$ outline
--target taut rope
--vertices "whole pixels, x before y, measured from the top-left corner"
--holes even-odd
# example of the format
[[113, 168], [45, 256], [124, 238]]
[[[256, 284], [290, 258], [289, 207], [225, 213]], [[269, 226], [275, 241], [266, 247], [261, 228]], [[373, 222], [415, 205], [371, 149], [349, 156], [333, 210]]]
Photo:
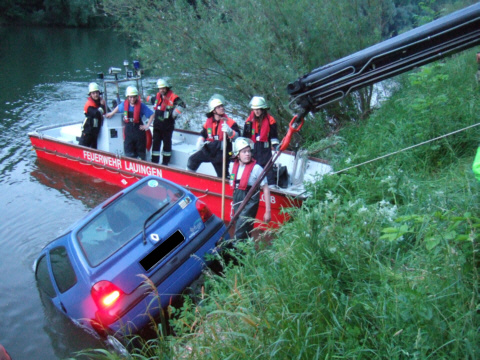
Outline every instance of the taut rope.
[[359, 167], [390, 156], [424, 145], [431, 142], [447, 137], [452, 135], [469, 129], [480, 125], [480, 123], [478, 123], [452, 132], [432, 139], [425, 141], [415, 145], [413, 145], [403, 149], [375, 158], [359, 164], [343, 169], [335, 172], [329, 173], [329, 175], [333, 175], [341, 173], [357, 167]]

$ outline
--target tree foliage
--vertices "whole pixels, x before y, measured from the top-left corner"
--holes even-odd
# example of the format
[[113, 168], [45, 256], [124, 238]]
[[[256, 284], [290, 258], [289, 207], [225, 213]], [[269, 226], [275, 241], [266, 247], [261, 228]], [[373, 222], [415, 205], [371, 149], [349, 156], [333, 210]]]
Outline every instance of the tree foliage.
[[[293, 112], [288, 108], [289, 100], [285, 87], [300, 76], [320, 66], [364, 48], [420, 24], [429, 18], [444, 15], [445, 4], [452, 1], [422, 2], [411, 0], [342, 0], [334, 2], [329, 0], [310, 1], [306, 0], [286, 1], [248, 0], [194, 0], [162, 1], [140, 0], [134, 3], [126, 0], [101, 0], [106, 13], [116, 18], [121, 29], [136, 42], [138, 54], [150, 70], [158, 76], [183, 75], [174, 81], [200, 88], [199, 101], [206, 101], [213, 93], [222, 92], [246, 114], [248, 102], [253, 95], [264, 95], [271, 106], [271, 111], [284, 127], [289, 121]], [[315, 128], [309, 135], [322, 136], [351, 122], [365, 119], [371, 111], [372, 91], [371, 86], [353, 94], [340, 103], [328, 107], [316, 115]]]
[[[391, 18], [392, 0], [351, 1], [343, 0], [336, 2], [324, 0], [314, 2], [305, 0], [275, 2], [264, 0], [205, 0], [201, 1], [179, 0], [174, 2], [142, 0], [133, 3], [126, 0], [102, 0], [106, 12], [117, 17], [119, 26], [138, 44], [138, 54], [153, 72], [160, 75], [183, 74], [182, 79], [175, 79], [186, 84], [193, 83], [204, 91], [200, 96], [206, 101], [213, 93], [221, 91], [246, 111], [248, 102], [253, 95], [264, 95], [271, 106], [272, 112], [285, 124], [291, 118], [291, 112], [288, 108], [289, 101], [286, 89], [288, 83], [315, 68], [379, 41], [385, 36], [384, 31]], [[348, 100], [342, 107], [330, 109], [340, 118], [345, 118], [344, 114], [359, 117], [361, 110], [355, 100]]]
[[98, 0], [3, 0], [0, 6], [0, 23], [13, 24], [46, 25], [51, 26], [74, 27], [97, 27], [104, 26], [108, 23], [108, 19], [102, 15]]
[[[354, 1], [342, 0], [334, 2], [329, 0], [310, 1], [224, 0], [141, 0], [134, 2], [122, 0], [6, 0], [0, 6], [3, 22], [15, 22], [62, 26], [100, 26], [115, 21], [119, 28], [134, 41], [139, 56], [155, 76], [175, 76], [175, 84], [187, 85], [197, 93], [198, 102], [204, 102], [214, 93], [223, 92], [232, 103], [240, 106], [240, 114], [245, 116], [250, 98], [254, 95], [264, 95], [271, 106], [271, 111], [285, 128], [292, 115], [286, 90], [287, 84], [311, 70], [440, 16], [449, 10], [452, 0], [358, 0]], [[341, 102], [327, 107], [315, 116], [316, 120], [308, 134], [316, 140], [352, 121], [363, 121], [371, 113], [372, 86], [354, 93]]]

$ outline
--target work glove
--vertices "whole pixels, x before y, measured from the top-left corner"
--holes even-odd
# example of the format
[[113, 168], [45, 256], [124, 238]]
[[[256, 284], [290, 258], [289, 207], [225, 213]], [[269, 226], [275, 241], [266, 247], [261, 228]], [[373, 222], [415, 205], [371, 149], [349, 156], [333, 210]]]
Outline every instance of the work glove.
[[222, 126], [222, 131], [226, 133], [230, 138], [233, 134], [233, 130], [225, 123], [223, 123]]
[[177, 117], [181, 115], [184, 110], [184, 107], [183, 107], [179, 105], [175, 107], [172, 112], [172, 117], [173, 119], [177, 119]]
[[98, 110], [102, 116], [104, 115], [104, 111], [102, 107], [99, 107]]
[[199, 137], [196, 144], [197, 151], [201, 150], [203, 147], [205, 143], [204, 139], [201, 137]]

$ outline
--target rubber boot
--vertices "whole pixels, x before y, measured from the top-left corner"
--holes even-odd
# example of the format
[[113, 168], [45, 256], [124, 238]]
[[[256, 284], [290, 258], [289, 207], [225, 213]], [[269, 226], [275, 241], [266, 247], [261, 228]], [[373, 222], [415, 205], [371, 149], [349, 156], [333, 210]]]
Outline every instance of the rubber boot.
[[162, 165], [167, 166], [168, 166], [171, 156], [167, 156], [163, 155], [162, 164]]
[[157, 164], [159, 163], [159, 159], [160, 157], [156, 155], [152, 155], [151, 158], [151, 162], [153, 162], [153, 163]]

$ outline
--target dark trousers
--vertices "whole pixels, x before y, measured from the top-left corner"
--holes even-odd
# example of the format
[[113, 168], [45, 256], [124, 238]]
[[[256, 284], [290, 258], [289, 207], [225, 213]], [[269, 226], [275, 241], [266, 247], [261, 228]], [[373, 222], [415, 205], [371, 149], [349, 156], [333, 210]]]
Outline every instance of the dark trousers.
[[142, 122], [136, 123], [130, 122], [125, 124], [125, 133], [124, 150], [125, 156], [134, 158], [146, 159], [146, 132], [138, 127], [143, 124]]
[[79, 141], [79, 145], [85, 146], [88, 147], [95, 149], [97, 149], [97, 142], [98, 134], [84, 133], [82, 131], [82, 134]]
[[159, 163], [160, 155], [160, 149], [163, 141], [163, 148], [162, 155], [163, 153], [162, 165], [168, 165], [171, 157], [172, 145], [172, 140], [173, 130], [162, 130], [154, 127], [153, 133], [152, 152], [152, 162]]
[[[270, 143], [256, 142], [253, 151], [252, 155], [259, 165], [264, 168], [272, 156], [272, 152], [271, 150]], [[274, 174], [272, 168], [267, 172], [267, 177], [268, 185], [274, 185], [275, 181]], [[264, 146], [267, 145], [267, 147]]]
[[[188, 160], [187, 166], [189, 170], [196, 171], [202, 163], [209, 162], [212, 164], [218, 177], [222, 178], [223, 168], [223, 151], [221, 148], [221, 141], [216, 141], [205, 145], [198, 151], [191, 155]], [[228, 180], [229, 174], [228, 167], [230, 159], [227, 154], [225, 161], [225, 168], [226, 170], [225, 175]]]

